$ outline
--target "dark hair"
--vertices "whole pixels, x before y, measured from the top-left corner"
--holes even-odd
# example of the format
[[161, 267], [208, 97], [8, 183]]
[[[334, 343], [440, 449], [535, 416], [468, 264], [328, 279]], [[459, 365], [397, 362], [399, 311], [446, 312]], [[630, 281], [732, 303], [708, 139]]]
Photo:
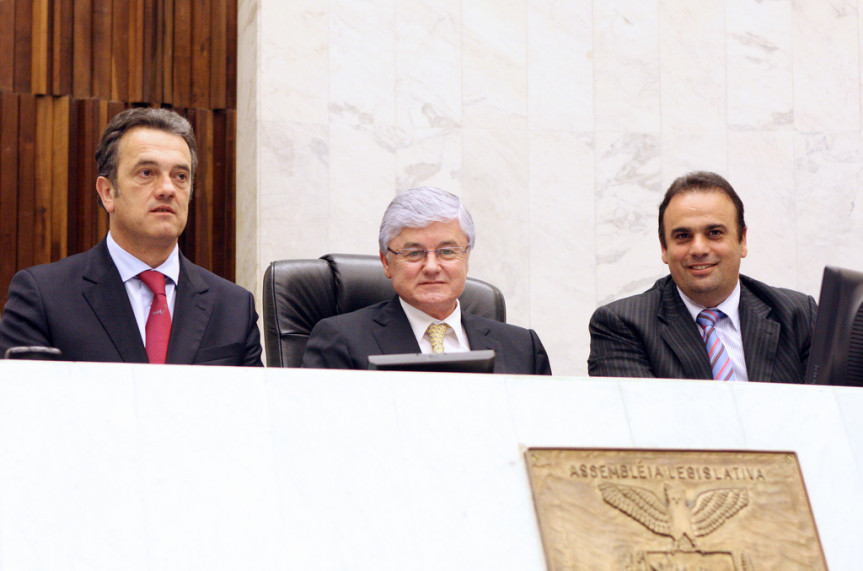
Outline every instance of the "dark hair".
[[116, 187], [116, 179], [119, 159], [118, 152], [119, 141], [126, 132], [137, 127], [145, 127], [165, 131], [182, 137], [188, 145], [191, 156], [191, 174], [193, 182], [197, 166], [197, 147], [194, 132], [188, 120], [171, 109], [144, 107], [137, 107], [124, 110], [113, 117], [106, 127], [95, 155], [98, 175], [108, 178]]
[[696, 192], [720, 192], [725, 194], [735, 206], [737, 214], [737, 228], [738, 240], [742, 241], [746, 227], [744, 219], [744, 207], [742, 201], [728, 181], [718, 174], [705, 171], [697, 171], [688, 173], [676, 179], [669, 187], [659, 207], [658, 226], [659, 238], [663, 248], [667, 247], [664, 231], [664, 215], [670, 201], [677, 195]]

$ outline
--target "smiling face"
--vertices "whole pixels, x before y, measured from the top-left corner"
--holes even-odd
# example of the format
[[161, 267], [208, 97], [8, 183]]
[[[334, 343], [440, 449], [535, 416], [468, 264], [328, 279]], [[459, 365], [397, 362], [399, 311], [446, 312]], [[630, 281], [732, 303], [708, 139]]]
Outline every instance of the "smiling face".
[[668, 266], [673, 279], [682, 292], [698, 303], [707, 307], [715, 307], [730, 295], [738, 283], [740, 260], [747, 255], [746, 229], [739, 240], [735, 205], [727, 195], [719, 191], [695, 191], [676, 195], [669, 203], [664, 215], [665, 244], [662, 248], [662, 259]]
[[97, 178], [97, 191], [109, 215], [111, 235], [120, 246], [151, 266], [156, 267], [164, 261], [173, 249], [186, 224], [192, 188], [191, 155], [187, 144], [182, 137], [162, 130], [145, 127], [136, 127], [125, 133], [119, 141], [116, 185], [104, 177]]
[[[423, 262], [410, 262], [400, 259], [391, 253], [380, 255], [386, 275], [392, 280], [395, 289], [399, 296], [412, 306], [437, 319], [443, 319], [452, 313], [456, 306], [456, 301], [464, 290], [468, 266], [468, 253], [459, 259], [450, 261], [440, 261], [434, 253], [429, 253]], [[434, 250], [447, 246], [465, 248], [469, 242], [457, 219], [447, 222], [435, 222], [423, 228], [404, 228], [387, 246], [394, 251], [410, 248]]]

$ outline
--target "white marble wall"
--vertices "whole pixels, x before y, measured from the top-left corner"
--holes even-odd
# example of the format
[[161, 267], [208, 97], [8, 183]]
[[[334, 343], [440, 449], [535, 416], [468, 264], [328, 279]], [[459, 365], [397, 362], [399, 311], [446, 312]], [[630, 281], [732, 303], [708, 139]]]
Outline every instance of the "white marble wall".
[[291, 0], [240, 0], [238, 281], [258, 293], [269, 261], [285, 258], [313, 258], [329, 252], [375, 253], [377, 229], [383, 209], [398, 190], [421, 184], [436, 185], [461, 195], [476, 219], [480, 239], [471, 257], [471, 275], [498, 284], [506, 296], [510, 322], [536, 329], [546, 345], [556, 374], [584, 375], [589, 345], [587, 322], [596, 305], [642, 291], [665, 273], [656, 236], [656, 209], [664, 190], [676, 176], [693, 169], [715, 170], [728, 178], [746, 203], [749, 253], [742, 270], [754, 278], [818, 295], [822, 268], [827, 263], [863, 269], [861, 186], [863, 155], [861, 80], [863, 21], [858, 0], [471, 0]]

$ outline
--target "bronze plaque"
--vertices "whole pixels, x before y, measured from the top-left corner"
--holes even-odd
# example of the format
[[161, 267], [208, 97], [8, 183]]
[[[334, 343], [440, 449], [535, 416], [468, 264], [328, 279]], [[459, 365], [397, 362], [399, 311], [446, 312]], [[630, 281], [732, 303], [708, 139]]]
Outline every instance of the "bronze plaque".
[[796, 455], [790, 452], [557, 449], [527, 449], [526, 458], [548, 569], [553, 570], [699, 571], [764, 570], [808, 570], [827, 569]]

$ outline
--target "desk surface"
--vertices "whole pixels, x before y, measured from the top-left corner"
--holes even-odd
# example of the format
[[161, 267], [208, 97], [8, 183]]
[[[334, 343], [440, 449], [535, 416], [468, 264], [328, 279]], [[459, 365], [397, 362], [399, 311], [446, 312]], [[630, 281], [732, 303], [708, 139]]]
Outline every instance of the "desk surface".
[[699, 381], [627, 380], [386, 372], [265, 369], [0, 361], [0, 571], [28, 569], [257, 569], [499, 569], [542, 570], [545, 565], [522, 452], [524, 447], [584, 447], [760, 450], [796, 451], [800, 462], [827, 561], [832, 570], [859, 569], [863, 549], [863, 389]]

